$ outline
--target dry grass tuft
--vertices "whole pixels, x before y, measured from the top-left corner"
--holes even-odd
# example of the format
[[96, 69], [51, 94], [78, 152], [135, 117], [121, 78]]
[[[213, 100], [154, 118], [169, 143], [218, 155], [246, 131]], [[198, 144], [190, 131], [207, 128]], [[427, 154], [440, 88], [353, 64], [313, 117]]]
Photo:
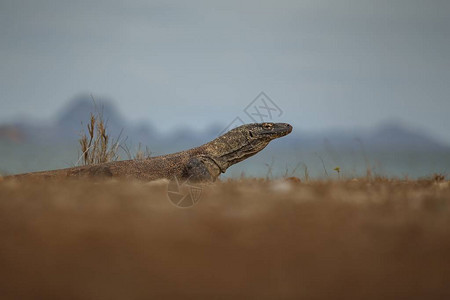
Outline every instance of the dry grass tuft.
[[151, 153], [152, 154], [148, 146], [142, 147], [144, 146], [140, 143], [139, 143], [135, 153], [133, 154], [129, 147], [126, 145], [121, 146], [121, 148], [125, 153], [128, 158], [129, 159], [140, 160], [144, 160], [151, 157]]
[[119, 150], [122, 150], [129, 159], [143, 160], [151, 157], [151, 152], [147, 146], [143, 147], [141, 142], [133, 156], [131, 149], [125, 144], [126, 138], [123, 142], [123, 146], [120, 142], [120, 136], [116, 139], [111, 139], [107, 129], [107, 122], [104, 120], [102, 112], [98, 111], [93, 98], [94, 105], [96, 112], [90, 114], [90, 120], [87, 126], [87, 131], [82, 132], [79, 142], [81, 150], [81, 154], [76, 164], [90, 165], [120, 160]]
[[107, 124], [103, 118], [102, 113], [90, 113], [90, 121], [87, 125], [87, 133], [85, 132], [80, 136], [79, 142], [82, 154], [79, 159], [78, 164], [81, 160], [82, 165], [89, 165], [109, 162], [112, 161], [116, 161], [120, 158], [118, 154], [119, 144], [119, 139], [115, 140], [110, 140], [110, 137], [107, 132]]
[[135, 155], [134, 154], [134, 159], [139, 160], [144, 160], [150, 157], [151, 157], [151, 152], [147, 146], [143, 150], [141, 143], [139, 143], [138, 149]]
[[445, 175], [436, 173], [436, 174], [433, 175], [433, 180], [436, 182], [441, 182], [445, 180]]

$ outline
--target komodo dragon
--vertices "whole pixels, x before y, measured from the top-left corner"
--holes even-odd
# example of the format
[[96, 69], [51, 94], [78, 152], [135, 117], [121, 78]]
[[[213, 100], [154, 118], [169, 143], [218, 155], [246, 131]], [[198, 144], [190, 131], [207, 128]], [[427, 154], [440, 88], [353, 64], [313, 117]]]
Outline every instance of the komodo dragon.
[[92, 177], [118, 177], [133, 178], [148, 181], [165, 178], [170, 179], [174, 177], [188, 179], [192, 181], [215, 181], [219, 175], [232, 165], [254, 155], [265, 148], [271, 140], [287, 135], [292, 131], [292, 126], [286, 123], [253, 123], [240, 126], [231, 130], [210, 142], [195, 148], [171, 154], [153, 157], [143, 160], [132, 160], [116, 161], [98, 164], [47, 171], [27, 173], [9, 176], [3, 178], [57, 178], [83, 176]]

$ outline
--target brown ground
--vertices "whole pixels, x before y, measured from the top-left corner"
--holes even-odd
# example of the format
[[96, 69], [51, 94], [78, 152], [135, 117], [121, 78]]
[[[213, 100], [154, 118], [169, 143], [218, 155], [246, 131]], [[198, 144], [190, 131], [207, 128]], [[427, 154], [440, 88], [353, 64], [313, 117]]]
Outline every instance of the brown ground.
[[345, 181], [301, 183], [294, 181], [248, 180], [224, 182], [204, 187], [201, 200], [194, 207], [181, 209], [169, 203], [166, 192], [167, 185], [111, 181], [96, 183], [79, 181], [35, 182], [0, 181], [0, 299], [156, 299], [179, 298], [188, 299], [410, 299], [450, 299], [450, 184], [445, 181]]

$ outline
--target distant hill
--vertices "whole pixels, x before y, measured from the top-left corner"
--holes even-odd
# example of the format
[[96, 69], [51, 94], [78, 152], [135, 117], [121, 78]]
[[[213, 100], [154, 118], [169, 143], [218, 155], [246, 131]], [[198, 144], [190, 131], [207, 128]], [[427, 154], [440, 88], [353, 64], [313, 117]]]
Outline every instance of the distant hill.
[[112, 102], [107, 99], [100, 98], [94, 101], [91, 97], [82, 95], [72, 100], [69, 104], [60, 114], [57, 119], [56, 125], [60, 132], [64, 134], [76, 131], [78, 132], [89, 123], [91, 113], [103, 115], [103, 120], [107, 122], [109, 130], [113, 135], [120, 133], [121, 130], [129, 127], [129, 125], [121, 116]]
[[[105, 98], [101, 98], [93, 100], [91, 96], [87, 95], [81, 95], [72, 99], [69, 103], [58, 115], [55, 123], [45, 124], [32, 124], [26, 121], [19, 120], [13, 124], [5, 124], [0, 127], [0, 140], [17, 140], [40, 144], [57, 143], [75, 143], [79, 138], [81, 132], [85, 131], [90, 120], [91, 113], [102, 116], [107, 125], [108, 131], [112, 138], [117, 138], [120, 136], [124, 140], [132, 141], [137, 143], [140, 141], [144, 143], [148, 142], [156, 138], [157, 132], [151, 125], [142, 123], [136, 124], [131, 124], [124, 119], [111, 100]], [[14, 132], [14, 137], [11, 133]]]
[[0, 140], [5, 140], [18, 143], [23, 141], [25, 139], [25, 135], [24, 131], [19, 128], [18, 126], [10, 125], [4, 125], [0, 126]]
[[[217, 124], [202, 132], [193, 130], [189, 128], [181, 128], [163, 136], [156, 128], [146, 123], [132, 124], [124, 119], [110, 99], [100, 98], [93, 101], [90, 95], [81, 95], [74, 98], [59, 114], [54, 124], [41, 125], [18, 122], [14, 124], [5, 124], [0, 127], [0, 140], [15, 142], [21, 142], [25, 141], [33, 143], [55, 144], [60, 143], [76, 143], [82, 130], [86, 130], [91, 113], [101, 114], [107, 123], [110, 136], [116, 139], [121, 134], [122, 140], [136, 145], [140, 143], [148, 146], [159, 154], [175, 151], [201, 144], [215, 138], [224, 127]], [[304, 132], [294, 129], [293, 133], [287, 138], [276, 143], [276, 147], [287, 147], [315, 149], [321, 149], [325, 146], [343, 150], [353, 148], [358, 143], [362, 143], [368, 150], [381, 151], [398, 151], [402, 150], [415, 151], [450, 151], [450, 147], [417, 130], [413, 130], [394, 122], [389, 122], [371, 130], [364, 130], [342, 131], [333, 130], [316, 133]]]
[[369, 145], [378, 149], [389, 148], [395, 150], [407, 149], [419, 151], [426, 151], [447, 149], [448, 147], [432, 138], [425, 133], [420, 131], [414, 131], [397, 123], [391, 122], [380, 126], [368, 135], [368, 146]]

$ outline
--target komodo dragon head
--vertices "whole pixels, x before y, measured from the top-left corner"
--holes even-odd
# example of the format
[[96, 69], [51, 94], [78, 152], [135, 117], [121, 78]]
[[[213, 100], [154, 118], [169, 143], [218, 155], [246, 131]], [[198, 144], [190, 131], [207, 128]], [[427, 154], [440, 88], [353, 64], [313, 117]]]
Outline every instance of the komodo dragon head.
[[231, 130], [207, 144], [205, 149], [210, 159], [214, 160], [223, 174], [228, 167], [254, 155], [265, 148], [272, 140], [282, 137], [288, 134], [292, 131], [292, 125], [285, 123], [253, 123], [243, 125]]

